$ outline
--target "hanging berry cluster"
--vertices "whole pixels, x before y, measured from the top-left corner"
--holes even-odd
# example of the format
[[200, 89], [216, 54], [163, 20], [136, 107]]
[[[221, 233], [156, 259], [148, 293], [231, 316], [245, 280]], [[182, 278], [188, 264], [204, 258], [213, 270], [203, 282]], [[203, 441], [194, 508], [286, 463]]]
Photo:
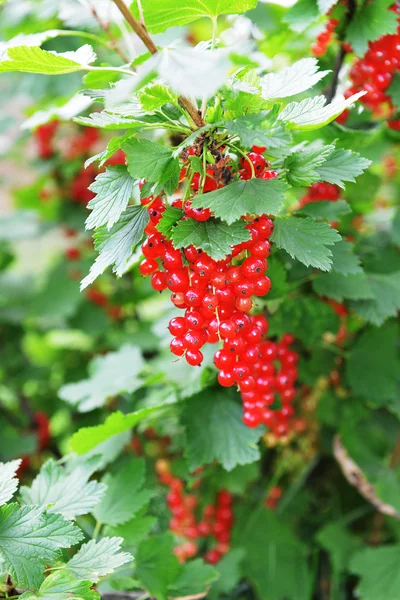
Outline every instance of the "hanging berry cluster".
[[340, 189], [337, 185], [324, 182], [319, 182], [311, 185], [308, 189], [307, 193], [301, 197], [300, 202], [300, 206], [303, 207], [308, 204], [323, 201], [337, 201], [340, 197]]
[[[161, 483], [168, 487], [167, 503], [172, 516], [169, 523], [169, 529], [176, 535], [180, 542], [173, 550], [181, 563], [197, 555], [201, 550], [205, 550], [203, 557], [205, 561], [211, 564], [216, 564], [230, 549], [231, 530], [234, 522], [234, 517], [232, 509], [232, 494], [226, 490], [222, 489], [218, 492], [215, 504], [209, 504], [200, 509], [198, 495], [186, 493], [183, 481], [171, 473], [169, 460], [157, 460], [156, 469]], [[201, 479], [197, 479], [195, 488], [198, 489], [201, 484]]]
[[[140, 265], [142, 276], [151, 275], [151, 283], [154, 289], [160, 291], [168, 288], [172, 292], [171, 299], [175, 306], [185, 311], [183, 315], [170, 320], [169, 329], [173, 337], [170, 346], [171, 352], [178, 357], [184, 357], [191, 366], [200, 366], [203, 360], [202, 346], [222, 342], [222, 347], [214, 353], [214, 363], [219, 371], [218, 381], [222, 387], [237, 386], [242, 396], [244, 413], [243, 420], [248, 427], [256, 427], [262, 423], [273, 429], [277, 436], [287, 435], [293, 411], [290, 405], [295, 395], [294, 386], [297, 376], [297, 355], [287, 347], [292, 341], [287, 339], [279, 344], [264, 340], [268, 330], [268, 322], [263, 315], [248, 315], [254, 304], [253, 298], [265, 296], [270, 291], [271, 281], [266, 275], [273, 223], [267, 215], [245, 217], [246, 227], [250, 232], [251, 240], [233, 246], [230, 255], [223, 260], [215, 261], [204, 252], [191, 246], [179, 251], [156, 228], [166, 207], [162, 197], [154, 199], [146, 198], [142, 201], [148, 208], [150, 222], [145, 231], [148, 236], [141, 247], [145, 258]], [[256, 148], [242, 159], [238, 177], [246, 180], [254, 176], [267, 179], [276, 177], [278, 172], [270, 170], [262, 153], [266, 148]], [[208, 220], [212, 215], [210, 209], [192, 209], [191, 200], [179, 200], [174, 201], [173, 206], [182, 209], [182, 219]], [[211, 166], [207, 171], [203, 192], [211, 191], [224, 184]], [[200, 176], [197, 172], [191, 180], [191, 188], [195, 192], [199, 189]], [[270, 409], [279, 393], [282, 407], [278, 410]], [[275, 359], [281, 364], [276, 372]], [[222, 162], [229, 165], [229, 159], [225, 157]], [[228, 172], [230, 178], [234, 176], [231, 168]]]
[[318, 35], [314, 44], [312, 44], [311, 49], [312, 53], [317, 57], [323, 56], [326, 52], [328, 47], [332, 42], [335, 29], [339, 23], [339, 21], [335, 19], [329, 19], [324, 30]]

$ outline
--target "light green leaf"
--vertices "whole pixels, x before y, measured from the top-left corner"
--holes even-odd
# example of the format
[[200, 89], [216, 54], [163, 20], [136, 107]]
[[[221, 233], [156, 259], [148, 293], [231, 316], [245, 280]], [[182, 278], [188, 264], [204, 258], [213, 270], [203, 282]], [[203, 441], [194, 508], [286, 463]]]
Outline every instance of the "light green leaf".
[[80, 429], [74, 434], [70, 440], [70, 446], [73, 451], [80, 455], [89, 452], [99, 444], [118, 434], [131, 429], [140, 422], [162, 408], [161, 406], [153, 406], [155, 407], [144, 408], [135, 412], [124, 414], [118, 411], [114, 412], [107, 418], [103, 424], [90, 427], [85, 427]]
[[265, 111], [261, 111], [260, 113], [241, 116], [233, 120], [225, 122], [224, 125], [230, 135], [239, 136], [243, 145], [251, 147], [253, 145], [267, 146], [269, 150], [286, 147], [291, 143], [292, 137], [290, 133], [286, 131], [283, 124], [275, 122], [271, 114]]
[[78, 92], [71, 97], [66, 103], [60, 106], [55, 104], [50, 106], [46, 109], [37, 111], [22, 124], [21, 129], [32, 129], [38, 126], [49, 122], [54, 119], [65, 121], [69, 121], [78, 114], [84, 111], [93, 103], [92, 99], [85, 96]]
[[291, 29], [301, 34], [304, 31], [319, 17], [318, 6], [316, 0], [299, 0], [287, 11], [282, 20], [289, 25]]
[[89, 285], [110, 266], [113, 265], [113, 272], [120, 277], [124, 272], [127, 266], [127, 263], [133, 252], [133, 248], [140, 242], [144, 234], [144, 229], [149, 220], [148, 212], [144, 206], [133, 206], [127, 208], [118, 221], [109, 232], [104, 226], [97, 230], [94, 236], [96, 249], [99, 253], [87, 276], [81, 281], [81, 291]]
[[95, 161], [99, 161], [99, 167], [103, 166], [106, 161], [114, 155], [118, 150], [122, 148], [125, 143], [133, 134], [133, 133], [129, 131], [122, 135], [112, 137], [112, 138], [107, 145], [107, 148], [101, 152], [91, 157], [85, 161], [85, 168], [86, 168]]
[[153, 536], [149, 539], [141, 542], [138, 548], [136, 556], [136, 574], [141, 583], [148, 593], [160, 600], [167, 600], [168, 596], [168, 588], [177, 578], [181, 570], [181, 568], [176, 557], [173, 552], [174, 544], [173, 536], [168, 533], [156, 536]]
[[0, 508], [0, 557], [3, 561], [3, 569], [10, 574], [14, 583], [20, 586], [30, 589], [37, 589], [43, 580], [44, 565], [52, 564], [58, 557], [60, 548], [67, 548], [79, 542], [83, 537], [82, 531], [58, 514], [49, 514], [43, 509], [37, 507], [27, 506], [20, 507], [15, 503], [11, 503]]
[[77, 117], [73, 119], [76, 123], [88, 127], [100, 128], [106, 130], [133, 129], [139, 129], [144, 126], [144, 122], [135, 118], [110, 113], [105, 111], [92, 113], [87, 117]]
[[122, 213], [126, 208], [134, 193], [135, 187], [135, 181], [128, 172], [126, 167], [122, 165], [117, 165], [108, 167], [105, 172], [99, 174], [89, 188], [92, 192], [96, 193], [96, 197], [89, 201], [87, 208], [93, 211], [86, 220], [86, 229], [92, 229], [104, 225], [109, 229], [117, 222]]
[[103, 496], [106, 490], [106, 486], [96, 481], [88, 481], [96, 467], [90, 463], [79, 465], [70, 472], [50, 458], [41, 468], [40, 472], [33, 481], [31, 487], [23, 486], [20, 491], [22, 503], [28, 505], [36, 505], [47, 508], [47, 513], [60, 513], [66, 518], [71, 520], [78, 516], [90, 513]]
[[262, 97], [269, 100], [289, 97], [305, 91], [312, 87], [328, 74], [331, 71], [319, 71], [318, 62], [316, 58], [303, 58], [292, 65], [281, 70], [276, 73], [269, 73], [261, 78]]
[[142, 381], [138, 376], [145, 365], [140, 350], [134, 345], [124, 345], [120, 350], [95, 358], [90, 365], [91, 377], [76, 383], [65, 384], [59, 391], [59, 397], [63, 400], [77, 406], [80, 412], [87, 412], [104, 405], [108, 399], [124, 392], [130, 393], [142, 386]]
[[305, 146], [299, 150], [293, 152], [286, 157], [283, 165], [286, 170], [286, 177], [289, 183], [294, 187], [306, 187], [322, 179], [319, 173], [318, 167], [322, 165], [334, 149], [334, 145], [324, 146], [310, 145], [309, 147]]
[[211, 218], [204, 222], [200, 222], [193, 219], [182, 220], [177, 223], [172, 232], [172, 241], [175, 248], [184, 248], [192, 245], [203, 250], [212, 258], [216, 260], [223, 260], [232, 250], [232, 246], [247, 241], [251, 238], [250, 231], [245, 228], [245, 223], [240, 221], [236, 222], [231, 225], [217, 219]]
[[367, 273], [368, 278], [368, 282], [373, 294], [373, 298], [356, 302], [352, 306], [357, 314], [375, 325], [380, 326], [390, 317], [395, 317], [400, 309], [400, 271], [384, 274]]
[[400, 545], [390, 545], [377, 548], [364, 548], [355, 554], [350, 563], [350, 568], [351, 572], [359, 576], [361, 579], [356, 592], [362, 600], [397, 600], [400, 596], [400, 571], [398, 567], [399, 563]]
[[232, 470], [235, 466], [255, 462], [259, 457], [259, 451], [256, 444], [262, 433], [262, 428], [250, 429], [243, 424], [242, 417], [242, 409], [237, 403], [218, 390], [213, 393], [205, 391], [187, 400], [184, 406], [182, 417], [186, 432], [186, 453], [190, 468], [193, 470], [204, 464], [209, 464], [216, 460], [228, 471]]
[[213, 567], [204, 563], [201, 559], [198, 558], [184, 565], [183, 570], [175, 581], [169, 586], [169, 590], [174, 597], [191, 596], [207, 591], [210, 585], [219, 578], [218, 571]]
[[254, 179], [247, 181], [238, 181], [230, 184], [219, 190], [203, 194], [198, 194], [193, 200], [191, 205], [195, 208], [210, 208], [213, 214], [230, 224], [237, 220], [242, 216], [248, 213], [255, 214], [262, 214], [264, 213], [274, 215], [278, 213], [281, 208], [285, 192], [287, 188], [285, 183], [277, 179], [271, 180]]
[[144, 178], [150, 182], [156, 182], [163, 185], [167, 194], [172, 194], [178, 186], [180, 171], [178, 159], [173, 157], [172, 149], [150, 141], [145, 139], [140, 139], [132, 138], [126, 142], [123, 148], [127, 155], [128, 172], [136, 179]]
[[[215, 18], [219, 15], [226, 14], [237, 14], [245, 12], [255, 7], [258, 0], [170, 0], [167, 5], [164, 0], [141, 0], [142, 7], [147, 29], [152, 33], [160, 33], [171, 27], [182, 26], [203, 17]], [[137, 17], [139, 14], [136, 2], [134, 2], [134, 7]]]
[[126, 548], [135, 548], [139, 541], [147, 537], [156, 524], [157, 520], [155, 517], [149, 516], [142, 517], [138, 516], [122, 524], [115, 527], [107, 527], [106, 530], [107, 534], [116, 536], [123, 537], [123, 546]]
[[173, 104], [177, 104], [177, 95], [172, 92], [167, 86], [159, 83], [154, 83], [141, 89], [138, 93], [138, 98], [143, 109], [148, 112], [151, 112], [169, 103]]
[[337, 1], [338, 0], [317, 0], [319, 10], [321, 14], [326, 14], [336, 5]]
[[313, 282], [313, 288], [315, 292], [321, 296], [325, 296], [341, 302], [345, 299], [357, 300], [366, 299], [373, 297], [366, 275], [363, 272], [354, 274], [345, 275], [332, 271], [332, 272], [319, 275]]
[[391, 0], [376, 0], [372, 3], [358, 5], [358, 8], [347, 29], [346, 36], [346, 41], [350, 43], [354, 52], [361, 56], [368, 50], [368, 43], [374, 41], [383, 36], [389, 34], [396, 34], [398, 25], [396, 12], [387, 9], [392, 5]]
[[44, 50], [36, 46], [25, 46], [11, 47], [1, 56], [0, 65], [0, 72], [15, 71], [42, 74], [54, 75], [70, 73], [86, 69], [90, 64], [96, 60], [96, 55], [90, 45], [85, 45], [74, 51], [59, 53]]
[[314, 218], [320, 218], [329, 221], [335, 221], [340, 220], [340, 217], [351, 213], [352, 209], [346, 200], [329, 201], [323, 201], [313, 202], [306, 205], [301, 209], [301, 213]]
[[145, 465], [143, 459], [132, 459], [128, 464], [119, 471], [116, 475], [106, 474], [103, 480], [107, 487], [106, 493], [101, 501], [96, 507], [93, 514], [99, 522], [106, 525], [115, 526], [125, 523], [134, 517], [136, 513], [142, 509], [149, 501], [152, 495], [152, 492], [143, 488], [144, 481]]
[[362, 157], [358, 153], [348, 150], [339, 148], [334, 150], [326, 159], [324, 163], [316, 169], [320, 177], [320, 180], [333, 184], [335, 184], [344, 189], [345, 187], [343, 182], [355, 182], [355, 178], [362, 174], [365, 169], [371, 164], [371, 161]]
[[60, 571], [49, 574], [43, 582], [36, 594], [27, 592], [20, 596], [21, 600], [66, 600], [67, 597], [70, 600], [100, 600], [100, 594], [91, 589], [92, 584], [91, 581], [78, 581], [65, 571]]
[[1, 506], [10, 500], [14, 494], [18, 487], [18, 480], [15, 476], [19, 467], [21, 463], [20, 459], [4, 463], [0, 461], [0, 506]]
[[324, 271], [329, 271], [332, 264], [332, 252], [328, 247], [338, 242], [341, 238], [337, 231], [331, 228], [328, 224], [316, 221], [309, 218], [300, 219], [293, 216], [287, 217], [278, 217], [275, 221], [275, 228], [271, 240], [276, 243], [279, 248], [283, 248], [293, 258], [298, 260], [307, 266], [312, 266]]
[[133, 560], [132, 555], [126, 552], [121, 551], [122, 538], [116, 538], [105, 537], [98, 541], [92, 540], [83, 545], [70, 561], [66, 563], [65, 568], [75, 579], [82, 580], [86, 579], [92, 582], [96, 583], [103, 577], [111, 573], [124, 564]]
[[299, 102], [293, 102], [287, 105], [282, 111], [277, 119], [284, 121], [289, 129], [310, 130], [317, 129], [329, 123], [342, 113], [342, 112], [366, 93], [363, 91], [353, 95], [345, 100], [336, 100], [329, 104], [326, 104], [326, 100], [324, 96], [319, 96], [312, 98], [307, 98]]

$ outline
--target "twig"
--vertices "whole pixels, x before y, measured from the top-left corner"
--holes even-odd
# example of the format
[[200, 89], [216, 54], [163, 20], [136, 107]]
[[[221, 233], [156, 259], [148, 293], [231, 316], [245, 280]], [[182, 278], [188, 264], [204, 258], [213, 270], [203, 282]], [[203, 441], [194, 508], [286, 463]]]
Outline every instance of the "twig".
[[326, 96], [327, 104], [331, 103], [336, 94], [339, 78], [340, 71], [342, 67], [347, 51], [344, 45], [343, 41], [347, 28], [352, 20], [355, 14], [356, 10], [356, 4], [355, 0], [348, 0], [348, 6], [345, 19], [343, 26], [342, 33], [340, 41], [340, 47], [338, 52], [336, 56], [335, 63], [332, 80], [331, 84], [327, 91]]
[[[115, 4], [131, 27], [142, 41], [152, 55], [158, 53], [158, 49], [144, 27], [136, 20], [123, 0], [113, 0]], [[188, 113], [196, 126], [201, 127], [205, 125], [202, 117], [198, 110], [189, 99], [188, 99], [180, 95], [179, 101]]]
[[99, 24], [109, 39], [112, 47], [119, 55], [125, 64], [130, 62], [129, 58], [120, 47], [116, 39], [112, 33], [110, 29], [109, 25], [103, 22], [95, 7], [89, 1], [89, 6], [92, 14]]

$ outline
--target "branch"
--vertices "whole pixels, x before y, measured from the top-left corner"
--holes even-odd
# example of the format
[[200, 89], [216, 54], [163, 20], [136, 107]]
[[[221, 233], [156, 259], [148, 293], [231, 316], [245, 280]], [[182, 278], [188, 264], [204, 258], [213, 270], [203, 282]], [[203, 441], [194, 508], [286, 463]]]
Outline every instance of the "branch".
[[[158, 53], [158, 49], [144, 27], [136, 20], [123, 0], [113, 0], [115, 4], [131, 27], [142, 41], [152, 55]], [[184, 97], [180, 96], [179, 101], [186, 110], [197, 127], [203, 127], [205, 124], [200, 113], [190, 100]]]
[[110, 30], [110, 28], [107, 24], [103, 22], [98, 13], [95, 7], [89, 1], [89, 6], [93, 16], [97, 21], [102, 29], [105, 33], [109, 39], [112, 47], [119, 55], [125, 64], [130, 62], [129, 57], [125, 53], [120, 47], [116, 39]]

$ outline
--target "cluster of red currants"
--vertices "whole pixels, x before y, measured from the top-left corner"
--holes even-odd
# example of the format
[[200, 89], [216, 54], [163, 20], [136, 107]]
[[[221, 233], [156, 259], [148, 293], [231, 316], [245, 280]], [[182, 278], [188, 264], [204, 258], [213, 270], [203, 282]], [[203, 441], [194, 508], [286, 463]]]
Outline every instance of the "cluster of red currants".
[[317, 57], [323, 56], [326, 52], [328, 47], [332, 41], [335, 28], [336, 28], [339, 23], [339, 21], [335, 19], [329, 19], [324, 30], [317, 36], [315, 43], [312, 44], [311, 49], [312, 53]]
[[[199, 551], [198, 540], [202, 538], [207, 538], [209, 547], [211, 540], [215, 540], [216, 544], [212, 547], [207, 549], [203, 557], [205, 561], [211, 564], [216, 564], [229, 549], [232, 528], [234, 521], [234, 517], [232, 509], [232, 497], [231, 493], [223, 489], [218, 492], [215, 505], [209, 504], [199, 511], [197, 495], [185, 493], [184, 482], [170, 472], [169, 461], [159, 460], [155, 465], [161, 482], [168, 487], [167, 503], [172, 516], [169, 525], [171, 531], [183, 541], [176, 546], [174, 551], [180, 562], [184, 562], [188, 559], [197, 555]], [[198, 514], [202, 515], [198, 519]]]
[[37, 145], [37, 149], [39, 157], [46, 160], [52, 157], [54, 153], [54, 148], [53, 143], [55, 134], [58, 128], [59, 124], [58, 120], [53, 120], [48, 123], [41, 125], [37, 127], [34, 133], [35, 140]]
[[[400, 26], [396, 34], [384, 36], [375, 41], [369, 43], [368, 50], [364, 56], [355, 61], [350, 72], [350, 78], [352, 82], [351, 88], [346, 91], [345, 96], [348, 97], [360, 91], [366, 91], [366, 94], [359, 100], [378, 117], [390, 118], [395, 112], [388, 90], [395, 74], [400, 70]], [[388, 120], [389, 127], [400, 131], [400, 119]], [[339, 122], [344, 123], [348, 116], [348, 110], [341, 115]], [[389, 10], [397, 11], [397, 6], [393, 5]]]
[[340, 189], [337, 185], [324, 182], [319, 182], [311, 185], [307, 192], [300, 200], [300, 206], [302, 207], [310, 203], [318, 202], [323, 201], [337, 201], [340, 197]]

